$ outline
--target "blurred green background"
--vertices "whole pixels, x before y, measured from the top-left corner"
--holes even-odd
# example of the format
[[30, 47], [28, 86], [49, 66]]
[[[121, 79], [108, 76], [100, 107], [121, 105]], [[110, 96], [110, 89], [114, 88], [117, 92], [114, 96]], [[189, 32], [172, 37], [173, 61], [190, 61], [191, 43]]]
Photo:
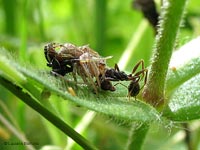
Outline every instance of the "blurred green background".
[[[108, 62], [108, 66], [112, 66], [120, 60], [122, 55], [130, 44], [135, 42], [131, 56], [131, 61], [125, 66], [125, 70], [130, 71], [138, 60], [145, 59], [145, 65], [148, 66], [152, 51], [154, 40], [154, 32], [152, 28], [148, 23], [144, 22], [145, 19], [140, 11], [134, 9], [132, 5], [132, 0], [65, 0], [61, 1], [53, 0], [0, 0], [0, 47], [9, 51], [21, 62], [33, 66], [39, 70], [50, 71], [46, 64], [43, 49], [44, 45], [49, 42], [57, 42], [62, 43], [69, 42], [78, 46], [88, 44], [102, 56], [114, 56]], [[0, 85], [0, 113], [7, 118], [15, 128], [19, 132], [24, 134], [32, 142], [37, 143], [33, 146], [37, 149], [44, 147], [46, 145], [55, 145], [62, 149], [66, 146], [66, 136], [52, 126], [35, 112], [24, 104]], [[128, 134], [130, 129], [128, 124], [101, 115], [97, 115], [85, 130], [83, 134], [87, 139], [101, 149], [108, 150], [114, 149], [119, 150], [124, 149], [128, 138]], [[182, 131], [183, 127], [178, 124], [169, 122], [160, 122], [156, 122], [151, 128], [144, 145], [145, 149], [182, 149], [188, 149], [183, 139], [174, 142], [173, 137], [178, 133]], [[191, 0], [188, 6], [184, 21], [177, 42], [177, 48], [200, 34], [200, 1]], [[60, 117], [73, 127], [80, 123], [80, 121], [87, 110], [76, 106], [55, 96], [51, 96], [52, 106]], [[5, 141], [10, 141], [14, 142], [21, 141], [0, 121], [0, 145], [1, 149], [12, 149], [14, 146], [2, 146]], [[71, 149], [82, 149], [77, 145]], [[158, 1], [156, 9], [160, 10], [160, 6]], [[196, 132], [193, 136], [198, 136], [200, 132]], [[27, 149], [23, 146], [19, 146], [19, 149]], [[199, 124], [196, 122], [192, 122], [191, 125]]]

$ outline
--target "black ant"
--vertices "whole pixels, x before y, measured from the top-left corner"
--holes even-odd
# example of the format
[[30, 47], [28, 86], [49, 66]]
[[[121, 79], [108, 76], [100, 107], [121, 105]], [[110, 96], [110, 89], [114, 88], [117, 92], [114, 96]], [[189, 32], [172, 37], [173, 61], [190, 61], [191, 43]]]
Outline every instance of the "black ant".
[[[106, 70], [105, 75], [101, 77], [101, 87], [104, 91], [105, 90], [115, 91], [115, 87], [113, 87], [117, 85], [117, 84], [121, 84], [124, 85], [122, 83], [118, 83], [114, 85], [114, 86], [112, 85], [111, 81], [131, 81], [128, 87], [128, 97], [136, 97], [139, 93], [140, 91], [144, 86], [146, 84], [148, 71], [145, 67], [144, 69], [144, 61], [142, 60], [140, 60], [134, 67], [131, 74], [127, 75], [125, 72], [119, 70], [119, 68], [117, 64], [116, 63], [114, 69], [112, 68]], [[144, 83], [142, 87], [140, 87], [139, 83], [144, 77]], [[142, 66], [142, 70], [137, 72], [136, 71], [141, 64]]]

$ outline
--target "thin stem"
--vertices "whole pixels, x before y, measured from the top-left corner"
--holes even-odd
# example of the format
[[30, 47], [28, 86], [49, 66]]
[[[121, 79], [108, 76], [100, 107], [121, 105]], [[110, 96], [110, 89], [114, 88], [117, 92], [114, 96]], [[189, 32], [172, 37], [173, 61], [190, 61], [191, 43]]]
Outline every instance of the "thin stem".
[[2, 2], [1, 2], [4, 9], [5, 17], [5, 29], [7, 34], [11, 35], [15, 35], [16, 33], [16, 20], [17, 20], [16, 16], [17, 10], [18, 8], [16, 7], [17, 1], [15, 0], [2, 0]]
[[0, 107], [2, 111], [6, 114], [6, 118], [8, 118], [14, 126], [18, 129], [20, 129], [19, 125], [17, 123], [16, 119], [12, 114], [9, 109], [5, 104], [3, 100], [2, 102], [0, 99]]
[[[75, 130], [79, 132], [79, 133], [83, 133], [87, 128], [92, 121], [96, 115], [96, 112], [92, 111], [89, 111], [85, 113], [85, 114], [79, 122], [77, 126], [76, 125]], [[67, 139], [67, 147], [66, 145], [65, 150], [71, 150], [73, 146], [75, 143], [69, 136]]]
[[39, 29], [42, 40], [46, 40], [45, 30], [44, 25], [44, 20], [43, 13], [42, 9], [43, 11], [42, 7], [42, 3], [43, 1], [38, 0], [36, 1], [37, 7], [37, 11], [39, 18]]
[[69, 136], [75, 141], [82, 147], [85, 149], [90, 150], [98, 149], [95, 147], [90, 143], [83, 137], [74, 130], [63, 121], [47, 109], [44, 107], [30, 96], [28, 93], [23, 92], [23, 89], [16, 85], [15, 85], [11, 82], [1, 77], [0, 78], [0, 82], [3, 86], [9, 90], [19, 98], [25, 103], [33, 109], [39, 113], [45, 118], [53, 124], [59, 129], [67, 135]]
[[95, 0], [95, 7], [96, 13], [95, 11], [96, 15], [95, 20], [96, 20], [95, 22], [95, 26], [94, 30], [95, 28], [96, 38], [96, 49], [100, 51], [104, 51], [103, 50], [105, 46], [105, 36], [106, 20], [106, 7], [107, 1], [105, 0]]
[[[0, 123], [1, 121], [3, 125], [4, 124], [16, 137], [20, 140], [22, 141], [20, 142], [25, 142], [30, 143], [30, 141], [28, 141], [24, 134], [16, 129], [4, 116], [0, 114]], [[26, 144], [24, 145], [28, 148], [27, 149], [31, 150], [35, 150], [35, 149], [32, 145], [28, 144]]]
[[150, 68], [148, 80], [143, 92], [143, 96], [144, 100], [154, 106], [158, 107], [163, 105], [165, 101], [165, 84], [168, 67], [169, 63], [175, 43], [177, 35], [179, 29], [187, 0], [180, 0], [182, 1], [174, 0], [165, 0], [163, 3], [161, 18], [160, 22], [160, 26], [156, 40], [155, 47], [152, 59], [152, 64]]
[[20, 55], [20, 61], [22, 61], [22, 62], [26, 60], [27, 58], [27, 51], [26, 53], [27, 49], [27, 2], [28, 4], [27, 0], [23, 0], [22, 2], [21, 19], [20, 31], [21, 41], [20, 53], [19, 57]]
[[149, 129], [149, 124], [143, 123], [141, 123], [138, 127], [138, 124], [133, 123], [133, 125], [132, 125], [130, 133], [129, 138], [127, 145], [126, 150], [133, 150], [131, 149], [137, 150], [141, 150], [144, 140]]

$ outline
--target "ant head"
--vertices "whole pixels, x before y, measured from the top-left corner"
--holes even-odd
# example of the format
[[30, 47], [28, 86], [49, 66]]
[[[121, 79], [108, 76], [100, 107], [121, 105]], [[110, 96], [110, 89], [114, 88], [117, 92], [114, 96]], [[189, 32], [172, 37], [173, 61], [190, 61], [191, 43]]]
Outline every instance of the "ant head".
[[101, 89], [106, 90], [115, 91], [116, 89], [115, 88], [109, 80], [102, 80], [101, 83]]

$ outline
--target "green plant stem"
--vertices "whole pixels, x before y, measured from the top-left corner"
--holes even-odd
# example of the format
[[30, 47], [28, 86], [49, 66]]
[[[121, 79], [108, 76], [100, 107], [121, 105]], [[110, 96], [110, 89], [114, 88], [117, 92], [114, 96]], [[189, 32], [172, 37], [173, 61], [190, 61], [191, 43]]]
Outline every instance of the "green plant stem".
[[[96, 112], [92, 111], [89, 111], [85, 113], [85, 114], [79, 122], [77, 126], [76, 125], [75, 130], [79, 132], [79, 133], [83, 133], [87, 128], [92, 121], [96, 115]], [[72, 139], [68, 137], [67, 142], [67, 144], [64, 150], [69, 150], [74, 149], [72, 148], [75, 143]]]
[[4, 102], [5, 101], [0, 101], [0, 105], [1, 111], [5, 113], [7, 119], [10, 120], [13, 125], [19, 130], [20, 128], [17, 122], [15, 116], [14, 118], [14, 114], [13, 116], [9, 109]]
[[179, 29], [187, 0], [180, 0], [182, 1], [174, 0], [167, 0], [163, 2], [163, 4], [161, 18], [160, 22], [159, 23], [160, 27], [158, 31], [158, 35], [156, 36], [156, 40], [155, 47], [152, 59], [152, 63], [150, 68], [148, 80], [143, 92], [143, 97], [146, 102], [149, 103], [154, 106], [157, 107], [163, 106], [163, 105], [165, 101], [165, 82], [169, 63], [175, 43], [177, 35]]
[[33, 98], [27, 93], [23, 92], [23, 89], [20, 87], [5, 79], [1, 77], [0, 78], [0, 83], [6, 88], [14, 94], [19, 98], [25, 103], [39, 113], [50, 122], [56, 126], [59, 129], [67, 135], [71, 137], [74, 140], [82, 147], [85, 149], [90, 150], [98, 149], [95, 147], [90, 143], [83, 137], [74, 130], [63, 121], [52, 113], [47, 109], [44, 107]]
[[16, 17], [18, 9], [16, 6], [17, 5], [17, 1], [15, 0], [2, 0], [2, 2], [1, 2], [4, 9], [5, 17], [5, 30], [7, 34], [11, 35], [15, 35], [16, 33], [16, 23], [17, 17]]
[[95, 15], [96, 15], [95, 20], [95, 26], [94, 30], [95, 28], [96, 38], [96, 49], [100, 51], [104, 51], [103, 50], [105, 46], [105, 36], [106, 20], [106, 7], [107, 1], [105, 0], [95, 0], [95, 12], [96, 10]]
[[38, 26], [39, 24], [39, 29], [41, 37], [41, 38], [44, 42], [46, 40], [46, 36], [44, 26], [44, 19], [42, 9], [43, 11], [42, 7], [42, 3], [43, 1], [38, 0], [36, 1], [37, 7], [37, 9], [39, 18], [39, 22]]
[[28, 4], [27, 0], [23, 0], [22, 3], [21, 22], [20, 28], [21, 44], [19, 55], [20, 59], [21, 62], [25, 62], [25, 61], [27, 58], [27, 31], [28, 33], [27, 28], [27, 2]]
[[130, 133], [129, 138], [127, 145], [126, 150], [133, 150], [131, 149], [137, 150], [141, 150], [144, 140], [149, 129], [149, 124], [143, 123], [139, 125], [139, 126], [138, 128], [138, 124], [133, 123], [133, 125], [132, 125]]

